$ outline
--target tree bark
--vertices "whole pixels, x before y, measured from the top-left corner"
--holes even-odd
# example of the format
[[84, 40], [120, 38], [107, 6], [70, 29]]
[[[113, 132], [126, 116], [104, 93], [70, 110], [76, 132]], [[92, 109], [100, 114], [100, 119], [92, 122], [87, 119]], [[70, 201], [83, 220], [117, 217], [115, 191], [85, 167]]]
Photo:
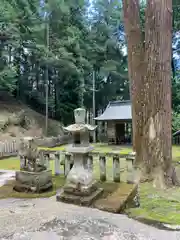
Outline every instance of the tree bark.
[[140, 28], [138, 13], [139, 13], [139, 0], [124, 0], [123, 6], [124, 12], [125, 31], [127, 35], [128, 53], [128, 64], [129, 76], [131, 83], [131, 90], [133, 121], [133, 125], [135, 137], [133, 138], [135, 151], [136, 151], [136, 164], [141, 165], [142, 177], [148, 179], [153, 179], [155, 186], [163, 187], [167, 184], [175, 184], [179, 183], [172, 165], [172, 153], [171, 130], [171, 80], [172, 40], [172, 0], [148, 0], [146, 9], [145, 24], [145, 46], [142, 37], [142, 32]]
[[172, 0], [148, 0], [146, 11], [145, 34], [145, 61], [147, 65], [147, 69], [143, 85], [145, 92], [145, 100], [144, 117], [143, 130], [142, 153], [143, 158], [142, 160], [145, 164], [146, 171], [154, 180], [155, 185], [159, 185], [163, 188], [164, 183], [168, 181], [168, 183], [172, 182], [172, 163], [171, 120], [171, 81], [172, 39]]
[[139, 0], [124, 0], [123, 3], [124, 19], [124, 23], [126, 35], [127, 44], [128, 48], [128, 73], [130, 81], [130, 93], [132, 104], [132, 116], [133, 138], [133, 150], [136, 151], [136, 163], [140, 162], [141, 156], [139, 155], [141, 152], [141, 146], [142, 128], [142, 117], [141, 110], [143, 106], [143, 102], [141, 100], [143, 94], [143, 90], [141, 87], [141, 82], [143, 77], [144, 67], [144, 44], [143, 37], [140, 24], [140, 13]]

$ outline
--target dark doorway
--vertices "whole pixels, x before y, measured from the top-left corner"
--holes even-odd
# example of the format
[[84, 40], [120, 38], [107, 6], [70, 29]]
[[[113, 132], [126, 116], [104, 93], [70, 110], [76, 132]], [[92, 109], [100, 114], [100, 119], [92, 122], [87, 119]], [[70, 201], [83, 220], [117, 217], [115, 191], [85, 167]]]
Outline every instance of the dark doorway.
[[125, 143], [125, 124], [123, 123], [117, 123], [116, 126], [116, 142], [117, 144], [121, 144]]

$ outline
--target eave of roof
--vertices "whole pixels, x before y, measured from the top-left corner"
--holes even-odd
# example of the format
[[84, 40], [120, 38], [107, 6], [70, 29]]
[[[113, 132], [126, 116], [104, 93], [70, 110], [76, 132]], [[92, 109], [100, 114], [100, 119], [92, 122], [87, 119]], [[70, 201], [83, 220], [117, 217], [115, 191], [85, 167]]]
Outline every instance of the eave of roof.
[[132, 120], [131, 105], [131, 101], [113, 101], [115, 102], [110, 102], [106, 108], [103, 114], [95, 118], [95, 120], [100, 121], [117, 120]]

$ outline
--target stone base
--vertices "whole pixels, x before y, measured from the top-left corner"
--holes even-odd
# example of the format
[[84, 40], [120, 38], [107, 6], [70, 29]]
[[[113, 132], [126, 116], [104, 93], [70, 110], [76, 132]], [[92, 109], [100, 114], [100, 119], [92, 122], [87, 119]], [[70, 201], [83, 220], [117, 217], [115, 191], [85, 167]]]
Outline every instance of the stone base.
[[103, 190], [104, 189], [100, 188], [95, 191], [90, 194], [92, 195], [86, 196], [82, 196], [74, 195], [72, 192], [71, 194], [64, 191], [64, 190], [56, 196], [56, 200], [59, 201], [67, 203], [71, 203], [84, 206], [90, 206], [93, 202], [95, 200], [102, 194]]
[[14, 190], [18, 191], [19, 192], [26, 192], [30, 191], [31, 192], [38, 193], [43, 192], [48, 190], [53, 187], [52, 180], [52, 174], [51, 170], [44, 170], [46, 171], [38, 172], [33, 172], [21, 171], [17, 171], [15, 176], [16, 180], [15, 187], [14, 185]]
[[65, 193], [68, 194], [72, 194], [74, 195], [83, 197], [83, 196], [87, 197], [85, 196], [90, 196], [93, 192], [97, 190], [97, 181], [93, 181], [90, 185], [86, 186], [81, 186], [80, 184], [79, 189], [78, 189], [77, 185], [72, 184], [68, 183], [66, 187], [66, 184], [63, 188]]
[[[105, 198], [96, 200], [94, 206], [94, 207], [100, 209], [98, 210], [102, 210], [114, 213], [121, 213], [123, 212], [125, 208], [129, 208], [130, 205], [132, 208], [132, 204], [134, 205], [133, 207], [138, 207], [140, 203], [138, 197], [138, 185], [136, 184], [122, 184], [117, 190]], [[135, 202], [136, 200], [136, 204]]]

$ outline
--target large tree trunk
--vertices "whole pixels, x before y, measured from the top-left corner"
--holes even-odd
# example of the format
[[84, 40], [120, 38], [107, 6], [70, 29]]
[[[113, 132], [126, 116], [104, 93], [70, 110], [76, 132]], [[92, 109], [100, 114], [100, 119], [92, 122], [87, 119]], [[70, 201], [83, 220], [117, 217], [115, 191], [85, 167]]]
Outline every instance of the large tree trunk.
[[145, 163], [146, 174], [149, 174], [154, 180], [155, 185], [159, 185], [163, 188], [165, 181], [172, 184], [172, 168], [171, 163], [172, 163], [171, 120], [171, 61], [172, 53], [171, 55], [172, 43], [172, 0], [149, 0], [147, 4], [145, 30], [145, 61], [147, 65], [147, 70], [143, 86], [145, 90], [145, 98], [146, 102], [144, 110], [143, 137], [141, 145], [142, 149], [143, 163]]
[[[172, 163], [171, 130], [171, 65], [172, 23], [172, 0], [149, 0], [147, 4], [145, 26], [145, 48], [141, 38], [141, 34], [139, 20], [137, 17], [139, 10], [138, 0], [124, 0], [124, 8], [125, 30], [127, 34], [128, 52], [128, 65], [129, 75], [131, 82], [131, 91], [133, 114], [133, 127], [135, 127], [135, 138], [133, 139], [136, 153], [136, 163], [141, 166], [143, 174], [142, 176], [148, 179], [153, 179], [156, 186], [164, 187], [165, 184], [175, 184], [178, 182], [175, 178]], [[134, 49], [134, 43], [137, 48]], [[137, 47], [138, 46], [143, 49], [141, 50]]]
[[[142, 33], [140, 25], [139, 4], [139, 0], [124, 0], [123, 3], [124, 19], [124, 23], [125, 29], [128, 48], [128, 73], [130, 81], [130, 93], [132, 104], [132, 115], [133, 137], [133, 150], [137, 152], [141, 152], [136, 150], [139, 148], [140, 139], [139, 138], [142, 134], [140, 133], [141, 129], [142, 117], [137, 113], [141, 112], [139, 108], [141, 104], [139, 97], [141, 96], [138, 94], [140, 87], [140, 81], [142, 76], [143, 62], [144, 51]], [[137, 159], [141, 159], [138, 156]]]

